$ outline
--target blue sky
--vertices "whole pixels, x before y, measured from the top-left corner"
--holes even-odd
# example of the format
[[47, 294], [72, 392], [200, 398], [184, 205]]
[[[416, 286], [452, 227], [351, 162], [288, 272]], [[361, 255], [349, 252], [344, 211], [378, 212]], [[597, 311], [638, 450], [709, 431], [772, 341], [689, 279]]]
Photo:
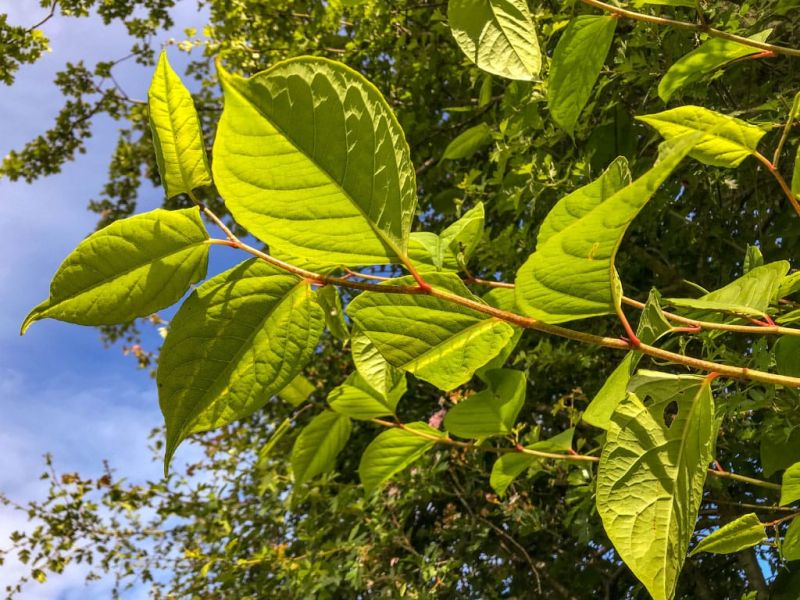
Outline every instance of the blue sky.
[[[67, 165], [61, 174], [29, 184], [0, 180], [0, 222], [5, 227], [0, 239], [0, 384], [0, 489], [17, 502], [42, 497], [45, 489], [38, 477], [43, 470], [43, 454], [53, 452], [57, 471], [78, 471], [90, 477], [100, 474], [104, 458], [131, 482], [160, 479], [162, 465], [150, 460], [147, 435], [161, 420], [154, 381], [117, 347], [104, 350], [97, 330], [46, 320], [33, 325], [24, 338], [18, 335], [20, 323], [30, 309], [47, 296], [50, 278], [69, 251], [94, 228], [98, 216], [85, 210], [88, 199], [98, 196], [116, 138], [117, 124], [108, 119], [98, 119], [86, 153]], [[107, 28], [97, 19], [53, 19], [44, 26], [54, 51], [35, 65], [22, 67], [12, 88], [0, 87], [0, 157], [48, 128], [63, 101], [52, 83], [55, 72], [67, 61], [86, 60], [87, 64], [128, 54], [129, 40], [121, 27]], [[84, 587], [81, 570], [74, 568], [61, 576], [52, 576], [46, 585], [31, 584], [24, 592], [25, 599], [107, 597], [108, 581]], [[0, 12], [7, 12], [11, 23], [30, 26], [46, 12], [31, 0], [0, 0]], [[133, 64], [124, 64], [114, 71], [131, 97], [145, 98], [150, 72]], [[175, 16], [180, 28], [204, 24], [194, 1], [180, 3]], [[23, 517], [0, 507], [0, 545], [5, 546], [9, 531], [26, 526]], [[12, 563], [0, 568], [0, 590], [18, 577], [21, 567]], [[151, 209], [162, 201], [160, 190], [147, 190], [139, 210]], [[170, 56], [177, 69], [184, 63], [175, 49]], [[185, 449], [176, 458], [184, 463], [190, 455]]]

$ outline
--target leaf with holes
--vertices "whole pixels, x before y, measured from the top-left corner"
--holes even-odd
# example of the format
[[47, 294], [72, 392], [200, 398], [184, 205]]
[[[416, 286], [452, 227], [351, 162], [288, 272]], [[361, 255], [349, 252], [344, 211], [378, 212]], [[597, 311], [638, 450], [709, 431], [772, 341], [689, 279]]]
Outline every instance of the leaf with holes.
[[215, 141], [213, 168], [215, 183], [236, 221], [254, 235], [287, 255], [326, 264], [368, 265], [402, 261], [406, 258], [409, 233], [416, 206], [415, 174], [404, 134], [386, 101], [373, 85], [346, 65], [321, 58], [303, 57], [282, 62], [246, 80], [219, 67], [225, 102]]
[[541, 68], [542, 58], [534, 25], [526, 0], [448, 0], [448, 21], [454, 37], [459, 46], [469, 59], [484, 71], [510, 79], [529, 81], [537, 76]]
[[766, 132], [761, 128], [738, 119], [697, 106], [683, 106], [675, 109], [635, 118], [653, 127], [667, 140], [698, 132], [700, 136], [690, 154], [696, 160], [712, 166], [735, 168], [745, 159], [757, 152], [757, 145]]
[[157, 373], [160, 406], [165, 418], [167, 433], [165, 466], [180, 442], [192, 433], [222, 426], [253, 413], [294, 379], [312, 356], [324, 325], [324, 317], [308, 282], [257, 259], [251, 259], [207, 281], [188, 298], [174, 318], [162, 350]]
[[22, 323], [21, 334], [36, 320], [48, 318], [84, 325], [109, 325], [128, 322], [171, 306], [187, 292], [190, 286], [206, 276], [208, 257], [208, 235], [196, 207], [173, 211], [159, 209], [117, 221], [94, 233], [80, 243], [61, 264], [51, 281], [49, 298], [34, 308]]
[[446, 438], [445, 434], [421, 422], [414, 422], [406, 425], [402, 428], [393, 428], [379, 434], [367, 447], [362, 455], [359, 467], [359, 475], [366, 492], [369, 493], [375, 490], [398, 473], [417, 460], [435, 444], [437, 439]]
[[[656, 600], [669, 600], [674, 597], [678, 577], [690, 542], [702, 497], [707, 468], [712, 458], [713, 438], [715, 431], [714, 406], [709, 381], [696, 377], [653, 373], [633, 379], [629, 389], [634, 390], [617, 405], [612, 416], [598, 471], [596, 505], [606, 531], [619, 555]], [[668, 410], [674, 403], [679, 409], [669, 424]]]
[[199, 120], [191, 95], [170, 65], [165, 51], [161, 52], [148, 94], [148, 104], [150, 121], [159, 173], [168, 198], [184, 193], [190, 193], [196, 188], [212, 184], [211, 175]]
[[[451, 390], [467, 382], [475, 371], [497, 355], [512, 337], [514, 328], [499, 319], [431, 295], [363, 292], [348, 306], [348, 314], [390, 364], [429, 382], [443, 390]], [[428, 283], [444, 295], [466, 298], [480, 303], [480, 299], [472, 295], [457, 275], [449, 273], [431, 273], [426, 276]], [[395, 285], [412, 284], [411, 278], [402, 278], [386, 283]]]

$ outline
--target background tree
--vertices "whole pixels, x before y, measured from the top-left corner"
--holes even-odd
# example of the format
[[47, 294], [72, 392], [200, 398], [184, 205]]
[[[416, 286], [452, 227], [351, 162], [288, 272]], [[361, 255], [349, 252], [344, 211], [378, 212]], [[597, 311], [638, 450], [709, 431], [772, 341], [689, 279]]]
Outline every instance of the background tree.
[[[442, 447], [402, 474], [381, 494], [365, 497], [356, 477], [359, 458], [375, 430], [358, 426], [332, 474], [295, 486], [286, 460], [294, 439], [334, 387], [353, 369], [342, 342], [326, 333], [320, 353], [304, 373], [315, 384], [308, 403], [297, 408], [276, 398], [250, 419], [195, 438], [207, 456], [183, 474], [143, 486], [129, 486], [110, 471], [97, 480], [50, 472], [51, 496], [23, 507], [41, 527], [12, 539], [12, 551], [29, 560], [35, 580], [84, 560], [119, 576], [121, 585], [148, 580], [157, 595], [334, 597], [407, 595], [421, 597], [647, 597], [613, 550], [594, 511], [594, 470], [579, 464], [541, 463], [524, 473], [500, 499], [489, 486], [490, 459], [472, 450]], [[770, 43], [790, 46], [800, 26], [792, 1], [765, 2], [756, 7], [729, 2], [676, 2], [641, 10], [700, 24], [696, 31], [622, 18], [588, 103], [568, 132], [554, 120], [547, 81], [511, 81], [483, 72], [463, 55], [450, 32], [445, 3], [405, 2], [203, 2], [210, 24], [177, 44], [193, 58], [186, 74], [199, 83], [195, 99], [207, 140], [212, 139], [221, 104], [213, 58], [220, 56], [229, 70], [250, 74], [295, 55], [310, 54], [340, 60], [363, 74], [384, 93], [406, 133], [418, 176], [420, 226], [438, 232], [482, 200], [486, 211], [485, 233], [468, 266], [474, 276], [509, 281], [532, 250], [541, 221], [556, 201], [597, 176], [617, 156], [626, 156], [635, 177], [653, 164], [660, 136], [632, 117], [665, 110], [655, 83], [676, 61], [703, 43], [705, 23], [747, 37], [771, 28]], [[768, 260], [794, 260], [798, 247], [796, 218], [771, 174], [751, 160], [735, 171], [687, 161], [655, 196], [629, 231], [617, 261], [628, 295], [644, 300], [651, 286], [672, 297], [693, 295], [691, 282], [713, 290], [744, 273], [748, 245], [757, 245]], [[145, 105], [116, 85], [113, 59], [93, 66], [68, 65], [55, 82], [68, 99], [53, 128], [1, 162], [0, 176], [30, 180], [55, 172], [81, 150], [96, 116], [105, 113], [125, 124], [109, 168], [109, 182], [89, 207], [100, 215], [99, 227], [133, 213], [143, 186], [160, 184]], [[597, 448], [600, 431], [580, 422], [581, 414], [621, 356], [527, 331], [507, 363], [528, 375], [527, 401], [520, 416], [526, 440], [544, 439], [577, 425], [575, 448], [584, 453]], [[750, 54], [719, 65], [674, 91], [667, 105], [694, 104], [768, 126], [762, 148], [782, 148], [771, 161], [787, 171], [795, 155], [795, 135], [779, 145], [798, 85], [797, 57]], [[717, 458], [725, 470], [780, 481], [780, 472], [800, 458], [796, 393], [759, 384], [733, 382], [726, 388]], [[773, 597], [796, 597], [797, 577], [772, 546], [726, 555], [701, 553], [687, 560], [677, 595], [685, 598], [766, 597], [769, 578], [776, 574]], [[160, 31], [171, 25], [171, 1], [99, 3], [85, 1], [44, 3], [55, 19], [97, 12], [107, 22], [122, 20], [132, 37], [132, 59], [154, 66]], [[710, 530], [760, 506], [775, 506], [774, 491], [717, 478], [709, 482], [698, 530]], [[691, 351], [764, 369], [775, 361], [771, 339], [705, 335], [686, 341]], [[583, 3], [538, 2], [530, 5], [545, 57], [551, 56], [573, 15], [601, 13]], [[34, 61], [46, 44], [38, 27], [23, 31], [0, 20], [0, 39], [11, 48], [0, 65], [6, 84], [20, 63]], [[403, 421], [438, 419], [455, 399], [413, 378], [401, 406]], [[623, 334], [615, 317], [586, 321], [588, 332], [614, 336]], [[136, 323], [103, 329], [108, 338], [136, 338]], [[198, 190], [200, 200], [222, 215], [225, 209], [213, 189]], [[166, 201], [168, 209], [192, 205], [188, 196]], [[762, 520], [780, 519], [785, 511], [762, 508]]]

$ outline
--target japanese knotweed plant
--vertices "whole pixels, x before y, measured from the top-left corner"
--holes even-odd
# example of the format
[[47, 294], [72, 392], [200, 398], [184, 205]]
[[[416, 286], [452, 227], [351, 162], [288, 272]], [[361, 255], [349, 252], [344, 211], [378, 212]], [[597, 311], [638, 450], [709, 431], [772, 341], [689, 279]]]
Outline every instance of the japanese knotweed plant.
[[[781, 312], [780, 300], [800, 290], [800, 276], [785, 262], [766, 263], [752, 248], [746, 275], [699, 298], [662, 298], [654, 289], [645, 303], [626, 297], [614, 260], [629, 224], [684, 160], [733, 169], [752, 155], [771, 171], [794, 208], [800, 211], [794, 192], [757, 148], [765, 130], [739, 119], [692, 105], [638, 117], [665, 138], [655, 165], [634, 180], [624, 158], [618, 158], [594, 180], [559, 200], [541, 224], [535, 250], [518, 270], [514, 284], [475, 278], [466, 266], [483, 236], [484, 214], [480, 203], [442, 232], [412, 232], [417, 206], [415, 173], [403, 131], [380, 91], [353, 69], [322, 58], [302, 57], [282, 62], [247, 79], [217, 66], [225, 100], [210, 167], [191, 96], [162, 54], [149, 92], [149, 108], [157, 160], [167, 196], [187, 195], [197, 206], [180, 210], [157, 210], [112, 223], [80, 243], [55, 273], [48, 298], [30, 312], [21, 329], [44, 317], [93, 326], [121, 323], [170, 307], [192, 289], [172, 321], [158, 361], [157, 387], [166, 425], [166, 469], [178, 445], [193, 433], [220, 427], [257, 411], [276, 395], [293, 404], [303, 403], [313, 388], [301, 372], [313, 358], [324, 328], [350, 345], [355, 371], [327, 397], [327, 406], [297, 436], [290, 460], [297, 486], [329, 470], [348, 441], [354, 419], [384, 428], [363, 452], [358, 474], [370, 494], [437, 444], [495, 454], [490, 484], [501, 496], [516, 476], [543, 459], [597, 464], [596, 508], [615, 549], [655, 599], [672, 599], [696, 521], [708, 474], [781, 491], [781, 506], [800, 501], [800, 465], [787, 469], [782, 486], [712, 468], [719, 419], [713, 394], [723, 379], [749, 380], [783, 388], [800, 388], [796, 365], [800, 329], [774, 323], [798, 320]], [[584, 421], [606, 432], [600, 457], [573, 451], [573, 429], [526, 446], [520, 442], [518, 416], [525, 401], [526, 373], [503, 366], [526, 329], [623, 352], [623, 359], [584, 413]], [[449, 19], [457, 43], [478, 66], [496, 75], [525, 80], [537, 78], [543, 62], [528, 4], [522, 0], [450, 0]], [[567, 25], [550, 63], [548, 103], [555, 123], [571, 133], [599, 75], [620, 17], [687, 28], [695, 25], [638, 14], [594, 1], [583, 1], [611, 14], [577, 17]], [[703, 331], [777, 336], [778, 373], [770, 373], [663, 349], [662, 340]], [[705, 26], [711, 40], [676, 63], [657, 87], [661, 97], [732, 60], [765, 52], [798, 53], [765, 43], [770, 31], [743, 39]], [[396, 410], [406, 390], [406, 373], [449, 392], [479, 377], [481, 390], [451, 407], [438, 428], [423, 422], [401, 423]], [[788, 516], [768, 523], [748, 513], [704, 539], [692, 552], [733, 552], [765, 541], [767, 528], [799, 515], [788, 508]], [[235, 222], [265, 245], [254, 248], [194, 197], [194, 189], [214, 184]], [[617, 315], [623, 337], [601, 337], [562, 324], [604, 315]], [[250, 256], [236, 267], [206, 279], [211, 246], [230, 247]], [[482, 142], [487, 132], [475, 128], [456, 139], [447, 152], [457, 157], [460, 147]], [[784, 541], [785, 554], [800, 553], [800, 520], [793, 520]], [[660, 372], [636, 369], [643, 355], [674, 366]], [[371, 267], [392, 264], [407, 274], [387, 281]], [[637, 328], [628, 324], [623, 305], [642, 310]], [[210, 238], [204, 218], [222, 233]], [[780, 145], [799, 110], [797, 102]], [[275, 427], [279, 437], [290, 424]]]

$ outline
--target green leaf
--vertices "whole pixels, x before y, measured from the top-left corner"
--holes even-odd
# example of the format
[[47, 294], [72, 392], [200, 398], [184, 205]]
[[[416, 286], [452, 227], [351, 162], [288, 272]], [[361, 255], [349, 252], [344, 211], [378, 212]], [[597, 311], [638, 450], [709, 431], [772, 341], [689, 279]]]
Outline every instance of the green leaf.
[[252, 259], [207, 281], [190, 296], [175, 316], [161, 353], [157, 374], [160, 405], [166, 421], [167, 437], [165, 464], [169, 461], [179, 443], [191, 433], [219, 427], [244, 417], [257, 410], [295, 378], [313, 354], [322, 331], [324, 318], [308, 282], [257, 259]]
[[447, 270], [455, 272], [463, 270], [470, 257], [483, 238], [485, 216], [483, 203], [479, 201], [477, 205], [462, 215], [462, 217], [448, 227], [439, 235], [429, 232], [412, 232], [409, 241], [409, 255], [417, 268], [422, 272]]
[[800, 337], [792, 336], [782, 336], [777, 341], [774, 348], [777, 369], [780, 374], [795, 377], [800, 377]]
[[128, 322], [168, 307], [178, 301], [192, 285], [206, 276], [208, 257], [208, 235], [196, 207], [173, 211], [159, 209], [115, 222], [89, 236], [72, 251], [60, 266], [51, 282], [49, 298], [34, 308], [24, 321], [21, 330], [22, 335], [34, 321], [49, 318], [84, 325], [107, 325]]
[[326, 410], [314, 417], [298, 436], [292, 450], [291, 463], [296, 485], [300, 485], [318, 475], [329, 471], [333, 469], [336, 457], [346, 445], [351, 433], [352, 426], [349, 418], [340, 414]]
[[586, 104], [604, 63], [613, 39], [618, 19], [612, 16], [581, 15], [571, 20], [559, 41], [554, 52], [548, 83], [548, 104], [553, 120], [567, 132], [572, 135], [579, 116]]
[[258, 461], [256, 465], [256, 469], [263, 470], [267, 464], [268, 458], [275, 446], [285, 435], [291, 427], [292, 420], [289, 416], [276, 427], [265, 444], [260, 448], [258, 455]]
[[798, 146], [795, 157], [795, 160], [793, 168], [793, 174], [791, 182], [791, 190], [795, 197], [800, 197], [800, 146]]
[[621, 300], [621, 288], [614, 265], [616, 253], [627, 228], [646, 203], [696, 143], [697, 136], [677, 139], [665, 148], [655, 166], [634, 182], [628, 183], [629, 173], [624, 159], [617, 159], [597, 180], [562, 199], [554, 207], [541, 226], [536, 250], [517, 272], [517, 305], [527, 315], [547, 323], [557, 323], [613, 313]]
[[764, 259], [761, 250], [756, 246], [748, 244], [743, 266], [743, 273], [745, 274], [753, 269], [764, 265]]
[[[451, 390], [468, 381], [474, 372], [500, 352], [514, 333], [514, 328], [498, 319], [448, 301], [427, 295], [363, 292], [348, 306], [348, 314], [390, 364], [429, 382], [443, 390]], [[448, 273], [431, 273], [426, 276], [427, 282], [440, 291], [478, 301], [456, 275]], [[388, 282], [395, 285], [413, 283], [409, 277]]]
[[[619, 555], [656, 600], [668, 600], [674, 597], [677, 579], [691, 538], [701, 501], [707, 466], [712, 458], [713, 436], [715, 430], [714, 405], [708, 382], [697, 378], [654, 374], [630, 387], [636, 391], [622, 400], [615, 409], [602, 453], [597, 482], [597, 508], [607, 533]], [[674, 402], [679, 406], [677, 416], [667, 426], [665, 410]], [[647, 405], [639, 398], [650, 396], [651, 400]]]
[[784, 471], [782, 481], [780, 502], [780, 506], [784, 506], [800, 500], [800, 462], [797, 462]]
[[747, 157], [756, 153], [758, 143], [766, 132], [761, 128], [732, 117], [718, 113], [702, 107], [694, 106], [684, 106], [654, 114], [636, 117], [636, 119], [646, 123], [653, 127], [667, 140], [699, 132], [701, 136], [690, 153], [692, 157], [699, 161], [712, 166], [735, 168]]
[[416, 203], [415, 173], [402, 129], [380, 92], [362, 76], [344, 65], [321, 58], [303, 57], [282, 62], [246, 80], [219, 67], [225, 106], [215, 139], [213, 169], [217, 186], [235, 220], [255, 236], [289, 255], [328, 264], [367, 265], [401, 261], [405, 254]]
[[401, 428], [393, 428], [379, 434], [367, 447], [362, 455], [359, 467], [359, 475], [366, 492], [370, 493], [418, 459], [434, 445], [437, 439], [444, 439], [446, 435], [422, 422], [413, 422], [405, 425]]
[[305, 402], [309, 395], [314, 392], [316, 388], [304, 375], [299, 374], [294, 378], [278, 393], [281, 399], [296, 407]]
[[701, 552], [708, 552], [718, 554], [730, 554], [754, 546], [767, 540], [765, 529], [765, 524], [760, 521], [755, 513], [748, 513], [723, 526], [701, 540], [690, 553], [689, 557]]
[[[594, 397], [582, 416], [582, 420], [589, 424], [602, 429], [608, 429], [611, 424], [611, 417], [618, 403], [626, 396], [628, 384], [640, 360], [642, 355], [636, 352], [629, 352], [608, 378], [602, 387]], [[671, 330], [671, 326], [664, 316], [659, 303], [660, 295], [654, 288], [650, 293], [640, 318], [636, 333], [641, 342], [650, 345]]]
[[781, 553], [783, 558], [788, 561], [800, 560], [800, 519], [796, 518], [791, 521], [791, 522], [787, 530], [783, 541], [781, 545]]
[[800, 271], [796, 271], [796, 272], [786, 275], [781, 281], [773, 299], [776, 302], [781, 299], [785, 298], [800, 291]]
[[482, 147], [488, 144], [492, 141], [492, 130], [485, 122], [470, 128], [463, 132], [449, 143], [444, 152], [442, 158], [451, 160], [469, 158]]
[[329, 330], [334, 337], [342, 341], [348, 341], [350, 336], [347, 324], [344, 317], [344, 311], [340, 295], [335, 286], [327, 285], [322, 287], [317, 291], [316, 298], [324, 312], [325, 320]]
[[[490, 477], [490, 485], [500, 497], [504, 496], [509, 485], [522, 473], [529, 467], [540, 464], [542, 459], [529, 454], [513, 452], [501, 455], [494, 463]], [[547, 440], [540, 441], [525, 447], [528, 449], [543, 452], [568, 452], [571, 448], [575, 428], [571, 428]]]
[[168, 199], [183, 193], [189, 194], [196, 188], [212, 184], [212, 180], [199, 119], [191, 95], [169, 63], [166, 52], [162, 50], [148, 94], [149, 114], [159, 173]]
[[388, 363], [372, 342], [360, 329], [357, 325], [353, 325], [351, 332], [351, 352], [354, 364], [358, 372], [367, 384], [384, 396], [397, 386], [401, 379], [405, 379], [405, 374]]
[[540, 73], [542, 59], [537, 36], [532, 18], [526, 0], [448, 0], [448, 21], [454, 37], [459, 46], [469, 59], [484, 71], [510, 79], [529, 81], [533, 79]]
[[634, 6], [652, 5], [656, 5], [678, 7], [696, 8], [697, 4], [697, 0], [634, 0]]
[[405, 377], [401, 377], [396, 386], [385, 395], [374, 389], [362, 377], [357, 371], [349, 375], [345, 383], [333, 389], [327, 399], [331, 409], [338, 413], [342, 414], [354, 419], [367, 420], [384, 416], [394, 415], [398, 401], [406, 391], [407, 387]]
[[705, 311], [716, 311], [748, 316], [765, 317], [771, 301], [776, 294], [790, 267], [788, 261], [778, 261], [754, 268], [745, 274], [723, 287], [695, 299], [687, 298], [671, 298], [664, 301], [674, 306]]
[[792, 466], [800, 456], [800, 428], [787, 429], [782, 427], [773, 427], [765, 429], [762, 433], [760, 443], [760, 458], [765, 477], [769, 477], [774, 473]]
[[[664, 102], [668, 102], [671, 97], [678, 89], [701, 79], [706, 75], [732, 61], [740, 58], [762, 52], [760, 49], [723, 39], [717, 38], [712, 38], [702, 44], [697, 48], [682, 57], [674, 63], [660, 81], [658, 87], [658, 95]], [[773, 29], [768, 29], [749, 37], [749, 39], [761, 42], [766, 41]]]
[[461, 401], [448, 411], [444, 419], [444, 428], [450, 433], [463, 438], [474, 439], [511, 433], [519, 413], [525, 401], [526, 376], [523, 372], [511, 369], [496, 369], [485, 373], [488, 388]]

